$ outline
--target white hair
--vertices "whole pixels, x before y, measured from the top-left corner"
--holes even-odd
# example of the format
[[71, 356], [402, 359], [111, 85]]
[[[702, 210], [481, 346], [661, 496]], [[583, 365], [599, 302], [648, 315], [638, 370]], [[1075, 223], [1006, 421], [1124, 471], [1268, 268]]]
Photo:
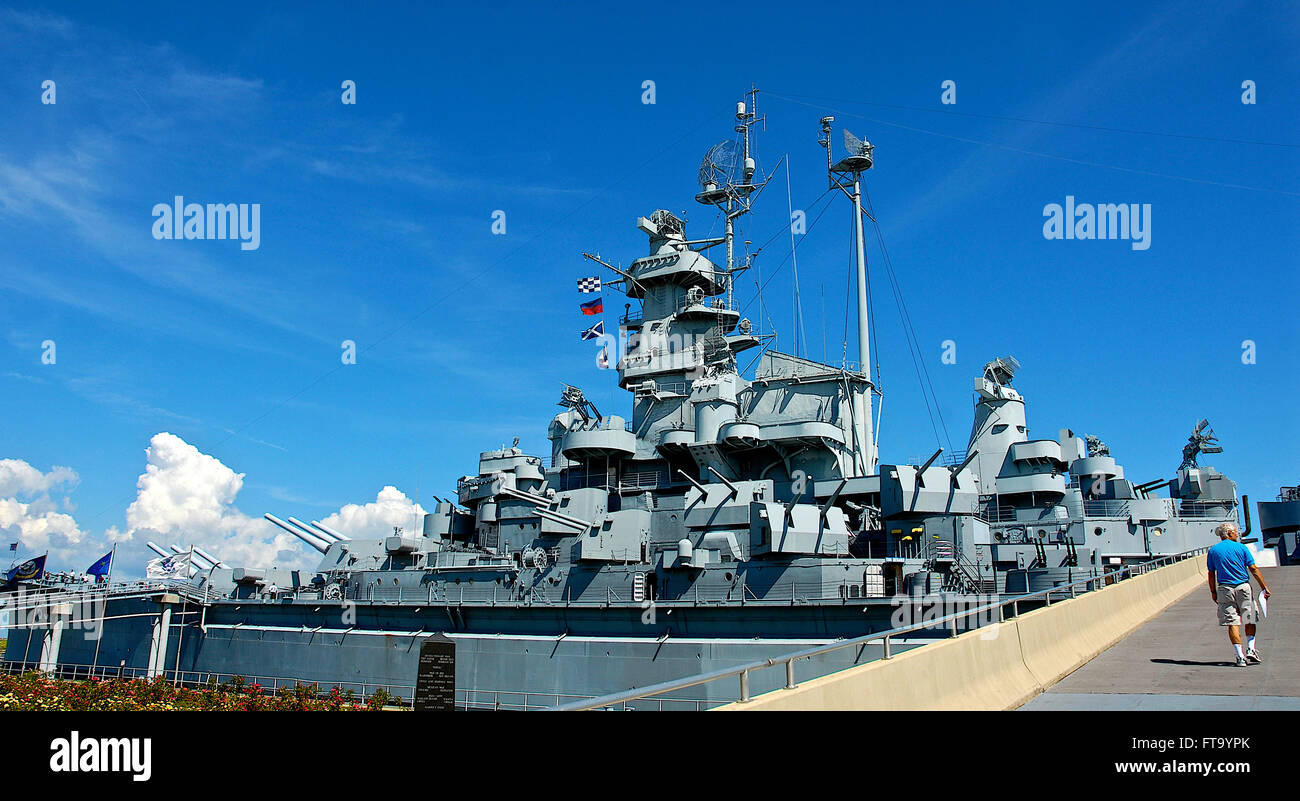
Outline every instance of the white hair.
[[1221, 524], [1214, 529], [1214, 533], [1222, 539], [1228, 537], [1229, 533], [1234, 533], [1238, 531], [1237, 524], [1230, 522], [1226, 522]]

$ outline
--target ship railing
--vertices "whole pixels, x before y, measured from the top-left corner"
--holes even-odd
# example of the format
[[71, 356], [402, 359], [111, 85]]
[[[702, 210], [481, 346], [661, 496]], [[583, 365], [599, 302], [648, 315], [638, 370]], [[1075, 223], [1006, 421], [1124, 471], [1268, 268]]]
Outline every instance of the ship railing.
[[[944, 454], [937, 459], [936, 464], [940, 466], [952, 468], [962, 464], [966, 460], [967, 451], [963, 450]], [[907, 460], [907, 464], [912, 465], [921, 465], [930, 457], [927, 455], [913, 455]]]
[[1084, 517], [1127, 517], [1130, 512], [1130, 503], [1126, 500], [1082, 500], [1082, 512]]
[[[349, 587], [345, 594], [346, 600], [401, 604], [435, 604], [497, 606], [517, 606], [540, 605], [582, 607], [596, 607], [614, 604], [640, 604], [635, 599], [625, 598], [612, 588], [594, 588], [576, 599], [566, 593], [560, 598], [553, 597], [540, 587], [529, 588], [522, 596], [518, 589], [492, 583], [488, 586], [475, 586], [478, 582], [469, 582], [458, 585], [429, 584], [421, 587], [380, 586]], [[733, 602], [774, 605], [845, 601], [843, 582], [825, 581], [792, 582], [787, 585], [777, 585], [763, 597], [758, 596], [742, 582], [735, 585], [702, 587], [697, 584], [681, 597], [654, 599], [658, 605], [703, 605]], [[638, 562], [639, 552], [627, 552], [626, 562]]]
[[1176, 505], [1176, 512], [1178, 516], [1187, 517], [1230, 518], [1235, 518], [1236, 501], [1208, 502], [1186, 501], [1177, 502], [1170, 500], [1171, 507]]
[[41, 591], [31, 591], [29, 587], [23, 591], [0, 593], [0, 608], [15, 611], [45, 607], [54, 604], [79, 604], [90, 602], [152, 596], [164, 592], [174, 592], [192, 597], [196, 588], [155, 581], [134, 581], [104, 585], [90, 585], [83, 588], [65, 589], [58, 584], [48, 585], [36, 585]]
[[659, 471], [627, 472], [619, 478], [619, 484], [620, 488], [624, 487], [639, 488], [657, 488], [664, 480], [663, 474]]
[[[598, 697], [587, 694], [559, 693], [547, 693], [527, 691], [492, 690], [459, 690], [455, 691], [457, 708], [470, 710], [521, 711], [545, 710], [567, 703], [579, 703]], [[657, 696], [653, 699], [647, 699], [657, 711], [699, 711], [707, 707], [710, 702], [691, 698], [674, 698]]]
[[[1056, 600], [1076, 597], [1080, 591], [1088, 592], [1204, 553], [1210, 548], [1204, 547], [1132, 565], [1039, 591], [1000, 599], [976, 608], [964, 610], [918, 623], [873, 633], [787, 654], [660, 683], [646, 687], [558, 705], [550, 708], [561, 711], [640, 708], [641, 702], [666, 693], [682, 691], [727, 679], [738, 679], [738, 691], [733, 700], [742, 703], [750, 701], [750, 677], [757, 671], [779, 667], [785, 671], [784, 690], [797, 688], [796, 664], [848, 648], [862, 648], [878, 643], [882, 646], [882, 659], [891, 659], [893, 642], [903, 637], [944, 626], [952, 636], [981, 627], [981, 620], [995, 625], [1019, 616], [1022, 607], [1037, 608], [1050, 605]], [[708, 705], [715, 706], [733, 701], [713, 700]]]
[[993, 504], [988, 504], [981, 508], [978, 516], [990, 523], [1012, 522], [1016, 522], [1016, 507]]

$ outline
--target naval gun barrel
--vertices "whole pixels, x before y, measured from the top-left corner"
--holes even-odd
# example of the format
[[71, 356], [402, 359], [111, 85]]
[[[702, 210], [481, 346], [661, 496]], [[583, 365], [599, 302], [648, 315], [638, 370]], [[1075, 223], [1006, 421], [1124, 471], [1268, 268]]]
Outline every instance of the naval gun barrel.
[[931, 456], [927, 461], [918, 468], [918, 475], [923, 474], [935, 461], [943, 451], [943, 447], [939, 447]]
[[943, 451], [943, 447], [939, 447], [924, 463], [917, 468], [916, 475], [916, 481], [918, 486], [925, 487], [924, 476], [925, 472], [935, 461]]
[[147, 541], [146, 546], [156, 554], [161, 557], [168, 557], [172, 555], [171, 553], [165, 550], [152, 541]]
[[952, 469], [951, 480], [954, 487], [958, 486], [957, 481], [958, 477], [966, 468], [979, 454], [979, 450], [973, 450], [968, 453], [966, 457], [959, 465]]
[[684, 478], [699, 490], [701, 494], [707, 498], [707, 489], [698, 481], [681, 469], [678, 469], [677, 473]]
[[954, 476], [961, 473], [979, 454], [979, 450], [972, 450], [959, 465], [952, 469]]
[[829, 511], [835, 504], [847, 484], [848, 478], [843, 478], [824, 504], [821, 507], [820, 512], [823, 518], [827, 515]]
[[193, 554], [192, 565], [204, 570], [209, 570], [216, 565], [198, 553], [197, 549], [187, 549], [183, 548], [177, 544], [174, 543], [169, 546], [173, 553], [178, 555]]
[[319, 539], [324, 541], [327, 545], [332, 544], [338, 540], [327, 532], [323, 531], [319, 531], [295, 517], [291, 516], [287, 518], [288, 522], [292, 524], [301, 530]]
[[202, 549], [198, 546], [194, 546], [194, 552], [213, 564], [214, 565], [219, 568], [229, 568], [230, 566]]
[[326, 553], [329, 544], [325, 541], [298, 529], [291, 524], [269, 513], [265, 513], [264, 518], [298, 538], [305, 543], [322, 554]]
[[734, 484], [711, 466], [707, 466], [707, 470], [730, 490], [732, 497], [739, 497], [739, 491], [735, 484]]
[[332, 537], [334, 541], [340, 541], [345, 542], [351, 539], [332, 528], [324, 525], [318, 521], [312, 521], [311, 526], [322, 534]]
[[1168, 483], [1168, 480], [1164, 479], [1159, 479], [1133, 486], [1134, 491], [1144, 497], [1150, 492], [1162, 485]]

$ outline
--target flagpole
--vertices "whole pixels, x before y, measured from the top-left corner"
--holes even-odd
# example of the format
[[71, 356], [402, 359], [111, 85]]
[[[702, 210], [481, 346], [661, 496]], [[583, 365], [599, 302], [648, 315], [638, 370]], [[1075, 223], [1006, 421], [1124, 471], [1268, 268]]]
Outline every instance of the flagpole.
[[111, 584], [111, 575], [115, 562], [116, 541], [112, 547], [108, 572], [105, 578], [105, 584]]

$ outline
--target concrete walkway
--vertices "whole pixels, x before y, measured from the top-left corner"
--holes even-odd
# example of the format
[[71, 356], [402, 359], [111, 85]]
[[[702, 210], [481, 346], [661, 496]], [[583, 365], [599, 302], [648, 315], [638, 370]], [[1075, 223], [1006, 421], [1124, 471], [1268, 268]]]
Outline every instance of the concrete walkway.
[[1259, 624], [1257, 646], [1264, 664], [1236, 668], [1226, 630], [1217, 624], [1216, 610], [1205, 583], [1161, 614], [1024, 706], [1021, 710], [1300, 710], [1300, 599], [1300, 566], [1261, 569], [1274, 595], [1268, 600], [1268, 618]]

